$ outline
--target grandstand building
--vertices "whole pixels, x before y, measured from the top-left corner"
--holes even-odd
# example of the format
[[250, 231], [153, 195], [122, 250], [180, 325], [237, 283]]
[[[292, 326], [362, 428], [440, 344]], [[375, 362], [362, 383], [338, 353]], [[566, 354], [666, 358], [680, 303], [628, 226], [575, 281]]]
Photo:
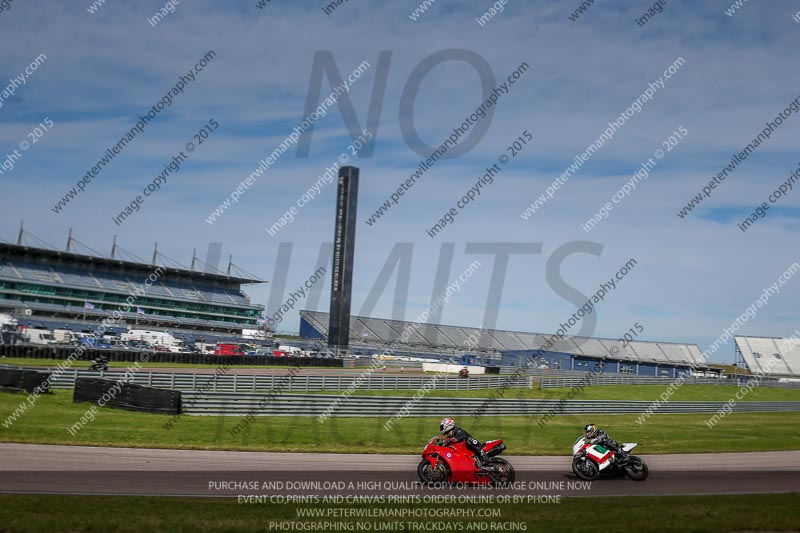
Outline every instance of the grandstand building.
[[800, 332], [796, 332], [795, 336], [790, 338], [756, 337], [735, 336], [737, 364], [745, 367], [753, 374], [777, 377], [791, 377], [800, 378]]
[[[566, 336], [555, 343], [550, 350], [538, 352], [551, 336], [535, 333], [483, 329], [433, 324], [416, 325], [412, 322], [353, 316], [350, 327], [350, 343], [356, 349], [386, 347], [398, 352], [438, 357], [469, 353], [480, 354], [486, 363], [507, 366], [522, 365], [533, 353], [537, 354], [533, 367], [540, 370], [589, 371], [672, 378], [697, 373], [718, 375], [719, 373], [706, 365], [697, 345], [659, 342], [633, 341], [624, 346], [615, 339]], [[303, 310], [300, 314], [300, 336], [309, 339], [323, 339], [327, 336], [329, 314], [320, 312]]]
[[218, 271], [196, 271], [185, 267], [164, 265], [156, 251], [152, 263], [36, 247], [0, 242], [0, 312], [12, 313], [23, 326], [73, 329], [99, 322], [116, 311], [121, 314], [120, 329], [135, 328], [141, 329], [164, 328], [215, 334], [241, 334], [243, 329], [256, 329], [263, 307], [252, 303], [241, 289], [241, 285], [265, 283], [256, 277], [225, 274]]

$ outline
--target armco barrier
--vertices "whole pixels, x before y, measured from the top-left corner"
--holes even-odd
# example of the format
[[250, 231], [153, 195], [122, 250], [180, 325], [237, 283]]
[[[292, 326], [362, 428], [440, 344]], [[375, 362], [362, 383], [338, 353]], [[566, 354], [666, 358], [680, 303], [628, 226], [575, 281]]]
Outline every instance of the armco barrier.
[[134, 411], [172, 415], [180, 413], [181, 401], [181, 392], [149, 387], [105, 379], [80, 377], [76, 380], [73, 399], [74, 403], [92, 402], [96, 404], [102, 401], [103, 406], [112, 407]]
[[[610, 375], [601, 375], [589, 378], [581, 377], [563, 377], [541, 378], [539, 388], [543, 389], [552, 388], [568, 388], [584, 386], [623, 385], [662, 385], [667, 388], [677, 380], [673, 378], [638, 376]], [[698, 378], [686, 379], [682, 384], [689, 385], [707, 385], [740, 386], [747, 382], [747, 376], [740, 376], [738, 380], [730, 379]], [[759, 387], [778, 388], [800, 388], [800, 383], [791, 383], [779, 382], [775, 379], [761, 378], [759, 382]]]
[[[318, 367], [325, 367], [342, 368], [344, 359], [320, 358], [303, 358], [264, 356], [221, 356], [197, 354], [188, 354], [165, 352], [150, 352], [147, 360], [151, 363], [207, 364], [214, 365], [225, 363], [233, 366], [246, 364], [246, 365]], [[0, 345], [0, 356], [40, 359], [54, 359], [65, 360], [79, 349], [78, 347], [62, 346], [18, 345]], [[106, 356], [111, 362], [131, 362], [140, 361], [141, 353], [135, 350], [116, 350], [87, 348], [81, 354], [78, 360], [90, 360], [102, 355]]]
[[[477, 377], [466, 379], [454, 377], [439, 378], [374, 375], [363, 378], [349, 375], [291, 376], [282, 373], [277, 375], [232, 374], [226, 373], [218, 375], [212, 374], [162, 373], [138, 371], [132, 374], [130, 382], [151, 387], [164, 388], [187, 391], [196, 390], [239, 392], [270, 391], [277, 388], [287, 392], [307, 392], [325, 390], [345, 390], [349, 389], [378, 390], [408, 390], [412, 391], [424, 389], [451, 390], [477, 390], [495, 388], [530, 388], [532, 383], [529, 377]], [[52, 388], [67, 389], [74, 387], [76, 377], [102, 377], [108, 379], [120, 379], [125, 375], [124, 371], [101, 372], [74, 369], [70, 369], [53, 378]]]
[[[216, 392], [202, 393], [186, 392], [183, 397], [186, 405], [185, 414], [202, 415], [243, 416], [253, 411], [255, 416], [318, 416], [326, 412], [330, 406], [335, 406], [331, 416], [342, 417], [392, 417], [402, 410], [412, 417], [441, 417], [445, 413], [449, 416], [468, 417], [478, 414], [492, 416], [545, 415], [555, 410], [557, 414], [604, 414], [643, 413], [652, 405], [651, 401], [606, 401], [548, 400], [474, 399], [424, 397], [416, 399], [411, 397], [352, 396], [342, 399], [342, 395], [329, 395], [283, 394], [275, 396], [263, 406], [258, 406], [267, 395], [247, 393], [228, 393]], [[659, 414], [711, 413], [720, 411], [727, 402], [667, 402], [659, 408]], [[800, 402], [739, 402], [735, 408], [735, 412], [767, 412], [800, 411]]]
[[51, 374], [46, 371], [0, 366], [0, 391], [15, 392], [21, 392], [23, 391], [31, 393], [37, 389], [42, 392], [46, 392], [48, 388], [48, 378]]

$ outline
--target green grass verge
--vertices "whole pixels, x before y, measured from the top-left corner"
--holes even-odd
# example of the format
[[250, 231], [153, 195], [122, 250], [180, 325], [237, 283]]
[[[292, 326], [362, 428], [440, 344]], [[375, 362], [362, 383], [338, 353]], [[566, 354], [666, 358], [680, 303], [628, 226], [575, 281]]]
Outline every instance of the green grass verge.
[[[501, 397], [507, 399], [557, 399], [594, 400], [630, 400], [655, 401], [667, 388], [663, 385], [614, 385], [612, 386], [590, 386], [573, 393], [571, 388], [557, 388], [541, 390], [537, 388], [507, 388]], [[684, 385], [676, 389], [669, 401], [717, 401], [724, 402], [734, 397], [740, 388], [736, 386], [708, 385]], [[738, 401], [800, 401], [800, 389], [755, 388]], [[430, 390], [428, 396], [435, 397], [472, 398], [497, 397], [497, 389], [482, 389], [480, 390]], [[355, 390], [354, 395], [373, 396], [413, 396], [417, 391], [399, 390]], [[317, 392], [321, 394], [338, 394], [342, 392], [330, 390]]]
[[[347, 453], [356, 450], [369, 452], [418, 454], [424, 442], [438, 431], [439, 417], [401, 419], [389, 432], [383, 429], [385, 418], [330, 418], [321, 423], [314, 417], [258, 417], [234, 438], [229, 433], [244, 417], [203, 417], [181, 416], [169, 430], [164, 427], [171, 417], [102, 408], [94, 419], [73, 436], [66, 431], [86, 412], [89, 404], [72, 404], [72, 391], [60, 391], [39, 397], [38, 402], [7, 428], [2, 425], [6, 419], [25, 399], [25, 395], [0, 392], [0, 441], [6, 442], [134, 447]], [[780, 413], [733, 413], [723, 418], [712, 430], [704, 424], [710, 414], [655, 415], [641, 425], [636, 423], [637, 415], [581, 416], [557, 416], [541, 428], [537, 423], [540, 417], [460, 417], [457, 422], [480, 439], [505, 438], [511, 455], [563, 455], [569, 453], [571, 444], [587, 422], [595, 422], [606, 428], [616, 440], [640, 442], [640, 453], [678, 453], [788, 450], [800, 448], [800, 412]]]
[[[541, 390], [537, 388], [511, 388], [504, 390], [503, 399], [558, 399], [567, 398], [579, 400], [630, 400], [655, 401], [667, 388], [663, 385], [617, 385], [615, 386], [597, 386], [585, 387], [584, 390], [573, 393], [570, 388], [557, 388]], [[726, 401], [733, 397], [740, 388], [736, 386], [696, 385], [685, 385], [677, 389], [670, 399], [674, 401]], [[800, 389], [755, 388], [739, 401], [800, 401]], [[496, 389], [483, 389], [481, 390], [431, 390], [428, 395], [434, 397], [487, 398], [497, 395]], [[38, 359], [5, 357], [0, 359], [0, 364], [43, 367], [54, 367], [64, 361], [53, 359]], [[411, 396], [417, 391], [401, 390], [357, 390], [353, 394], [368, 396]], [[183, 368], [214, 369], [219, 365], [201, 364], [157, 363], [146, 363], [146, 368]], [[229, 373], [235, 373], [237, 369], [260, 368], [284, 368], [261, 365], [238, 365], [231, 367]], [[363, 372], [363, 368], [344, 369], [316, 368], [311, 367], [306, 370]], [[76, 368], [89, 368], [91, 361], [76, 361], [72, 366]], [[112, 369], [124, 370], [130, 363], [112, 363]], [[341, 391], [332, 390], [312, 391], [319, 394], [340, 394]]]
[[[352, 530], [413, 531], [411, 525], [424, 526], [432, 522], [445, 522], [444, 531], [491, 531], [490, 525], [515, 524], [518, 532], [523, 522], [528, 532], [559, 532], [596, 533], [600, 528], [604, 533], [653, 532], [681, 532], [714, 533], [736, 531], [790, 531], [800, 529], [800, 515], [796, 510], [800, 504], [800, 494], [768, 495], [564, 498], [560, 503], [519, 505], [507, 504], [496, 505], [466, 504], [472, 509], [500, 509], [500, 518], [459, 519], [413, 518], [409, 519], [383, 518], [329, 518], [323, 520], [352, 525]], [[79, 532], [130, 533], [180, 533], [184, 532], [211, 533], [256, 532], [280, 530], [273, 522], [287, 523], [298, 521], [307, 526], [324, 519], [297, 518], [298, 505], [259, 504], [239, 505], [236, 499], [151, 497], [14, 495], [0, 495], [0, 531], [19, 533], [75, 533]], [[388, 505], [385, 508], [454, 508], [458, 506]], [[365, 508], [365, 505], [308, 504], [321, 508]], [[390, 522], [401, 522], [400, 527], [388, 528]], [[300, 530], [320, 531], [320, 529], [288, 529], [284, 531]]]

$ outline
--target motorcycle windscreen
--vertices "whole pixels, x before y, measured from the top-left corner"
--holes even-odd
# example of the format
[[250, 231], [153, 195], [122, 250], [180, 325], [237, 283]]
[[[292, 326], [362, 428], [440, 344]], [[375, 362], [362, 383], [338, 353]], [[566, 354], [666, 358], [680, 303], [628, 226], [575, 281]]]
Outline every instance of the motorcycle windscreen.
[[573, 450], [572, 452], [574, 456], [579, 451], [580, 451], [585, 443], [585, 437], [581, 434], [576, 440], [573, 445]]

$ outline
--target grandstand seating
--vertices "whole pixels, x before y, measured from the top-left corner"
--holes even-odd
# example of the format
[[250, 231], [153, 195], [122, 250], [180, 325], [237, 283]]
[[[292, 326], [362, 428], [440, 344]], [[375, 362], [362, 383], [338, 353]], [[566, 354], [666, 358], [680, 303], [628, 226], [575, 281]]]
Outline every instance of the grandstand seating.
[[[132, 280], [127, 277], [108, 272], [88, 274], [66, 268], [55, 269], [39, 265], [7, 260], [1, 276], [8, 279], [29, 280], [55, 285], [96, 290], [103, 289], [127, 294], [142, 284], [144, 280]], [[148, 295], [158, 296], [211, 303], [242, 305], [250, 305], [249, 299], [242, 293], [218, 288], [198, 287], [184, 283], [180, 284], [170, 283], [178, 289], [171, 289], [158, 280], [147, 288]]]
[[[350, 333], [352, 342], [373, 342], [389, 344], [397, 343], [404, 328], [408, 327], [414, 333], [405, 344], [424, 346], [433, 349], [443, 349], [458, 352], [475, 351], [467, 341], [478, 339], [483, 334], [483, 342], [480, 346], [491, 352], [518, 351], [536, 351], [546, 344], [551, 335], [497, 330], [488, 331], [474, 328], [440, 325], [423, 325], [415, 329], [412, 322], [352, 316]], [[680, 364], [701, 364], [705, 362], [697, 345], [639, 341], [632, 341], [625, 348], [615, 339], [607, 339], [566, 336], [557, 340], [547, 351], [598, 358], [629, 359], [633, 361]], [[324, 336], [328, 333], [329, 313], [303, 310], [300, 317]], [[370, 333], [366, 339], [362, 334], [363, 330]]]
[[738, 352], [751, 372], [760, 374], [776, 376], [800, 376], [800, 339], [792, 339], [765, 337], [753, 337], [735, 336], [734, 341]]

